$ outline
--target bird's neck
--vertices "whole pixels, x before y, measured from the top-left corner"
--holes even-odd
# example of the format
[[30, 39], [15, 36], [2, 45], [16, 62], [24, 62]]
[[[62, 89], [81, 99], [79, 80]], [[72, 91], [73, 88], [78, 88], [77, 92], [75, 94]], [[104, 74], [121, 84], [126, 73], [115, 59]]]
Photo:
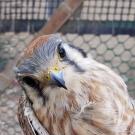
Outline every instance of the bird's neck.
[[[58, 134], [61, 134], [65, 132], [67, 127], [70, 128], [69, 131], [71, 131], [71, 128], [69, 125], [71, 125], [70, 117], [71, 111], [77, 110], [78, 105], [76, 101], [75, 100], [74, 94], [71, 94], [60, 89], [59, 90], [55, 89], [54, 88], [54, 92], [52, 89], [52, 93], [50, 90], [49, 93], [48, 99], [45, 104], [42, 104], [39, 106], [38, 107], [33, 104], [33, 108], [36, 115], [38, 119], [41, 123], [48, 131], [49, 133], [54, 134], [53, 131], [56, 127], [59, 127], [59, 130], [56, 131], [61, 133]], [[46, 94], [48, 93], [46, 90]]]

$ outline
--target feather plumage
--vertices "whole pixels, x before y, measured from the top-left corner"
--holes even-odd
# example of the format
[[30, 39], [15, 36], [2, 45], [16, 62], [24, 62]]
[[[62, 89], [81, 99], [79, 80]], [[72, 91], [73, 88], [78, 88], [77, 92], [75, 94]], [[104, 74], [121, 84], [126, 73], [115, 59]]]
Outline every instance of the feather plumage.
[[[34, 41], [28, 50], [33, 50], [27, 53], [23, 56], [26, 56], [18, 67], [19, 69], [23, 65], [26, 60], [34, 56], [36, 51], [32, 51], [37, 48], [39, 51], [42, 43], [42, 48], [46, 48], [50, 45], [57, 47], [59, 41], [66, 52], [66, 57], [63, 58], [63, 60], [59, 59], [56, 49], [52, 50], [53, 51], [43, 55], [49, 56], [47, 58], [48, 62], [43, 62], [39, 64], [39, 70], [31, 74], [36, 77], [42, 85], [42, 89], [35, 89], [20, 81], [20, 83], [24, 88], [28, 97], [32, 103], [31, 106], [35, 116], [46, 132], [51, 135], [135, 135], [135, 112], [134, 105], [131, 99], [128, 94], [127, 87], [122, 78], [105, 65], [99, 63], [88, 56], [84, 57], [80, 51], [74, 47], [64, 42], [58, 37], [55, 35], [51, 35], [49, 38], [47, 35], [47, 41], [45, 36], [40, 37]], [[50, 73], [54, 65], [57, 65], [63, 73], [65, 83], [67, 90], [62, 87], [55, 86], [57, 85], [50, 81], [52, 80], [46, 78], [46, 74]], [[82, 73], [77, 69], [78, 67], [84, 71]], [[39, 62], [42, 58], [43, 54], [39, 59]], [[19, 116], [20, 121], [23, 119]], [[54, 54], [52, 58], [51, 52]], [[72, 64], [68, 62], [72, 60]], [[25, 125], [21, 123], [22, 127]], [[41, 94], [39, 96], [39, 90]], [[51, 70], [47, 69], [51, 68]], [[30, 55], [26, 54], [29, 53]]]

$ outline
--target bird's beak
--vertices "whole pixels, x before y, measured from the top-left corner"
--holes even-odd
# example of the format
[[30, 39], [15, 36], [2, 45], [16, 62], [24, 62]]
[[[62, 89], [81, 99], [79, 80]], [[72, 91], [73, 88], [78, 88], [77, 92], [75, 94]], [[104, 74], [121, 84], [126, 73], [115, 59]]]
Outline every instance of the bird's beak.
[[65, 82], [63, 76], [63, 72], [61, 71], [52, 71], [51, 70], [50, 75], [51, 80], [55, 82], [59, 87], [64, 87], [62, 88], [67, 89], [65, 85]]

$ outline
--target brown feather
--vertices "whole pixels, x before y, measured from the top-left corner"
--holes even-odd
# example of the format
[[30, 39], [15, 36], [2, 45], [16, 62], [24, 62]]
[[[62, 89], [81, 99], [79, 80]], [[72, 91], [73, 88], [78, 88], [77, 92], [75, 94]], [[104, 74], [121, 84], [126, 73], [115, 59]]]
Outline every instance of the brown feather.
[[23, 130], [24, 135], [35, 135], [32, 130], [30, 125], [29, 124], [27, 117], [24, 115], [24, 109], [26, 105], [27, 100], [26, 99], [23, 95], [19, 100], [18, 109], [18, 114], [17, 114], [20, 125]]

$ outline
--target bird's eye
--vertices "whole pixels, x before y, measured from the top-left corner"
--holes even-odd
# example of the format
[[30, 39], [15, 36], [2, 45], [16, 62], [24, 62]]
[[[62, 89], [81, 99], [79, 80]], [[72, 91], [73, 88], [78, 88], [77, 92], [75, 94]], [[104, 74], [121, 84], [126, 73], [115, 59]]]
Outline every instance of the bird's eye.
[[58, 53], [60, 57], [60, 58], [64, 58], [66, 55], [66, 53], [64, 49], [61, 45], [61, 43], [58, 47]]

